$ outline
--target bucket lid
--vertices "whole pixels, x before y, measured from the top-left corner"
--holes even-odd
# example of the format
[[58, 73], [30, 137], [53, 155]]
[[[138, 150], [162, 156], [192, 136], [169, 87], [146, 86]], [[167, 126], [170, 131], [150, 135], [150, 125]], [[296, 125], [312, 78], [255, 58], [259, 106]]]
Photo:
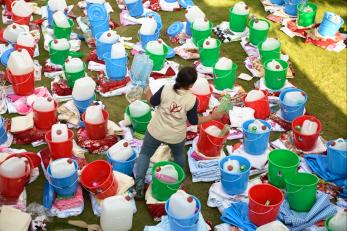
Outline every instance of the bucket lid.
[[87, 8], [87, 11], [88, 19], [93, 21], [104, 20], [107, 18], [107, 12], [104, 6], [104, 5], [97, 4], [93, 4]]
[[48, 209], [52, 208], [53, 203], [54, 199], [54, 190], [52, 185], [46, 180], [44, 185], [43, 200], [43, 206]]
[[11, 48], [7, 50], [1, 55], [1, 62], [4, 67], [7, 67], [7, 65], [9, 58], [11, 54], [14, 50], [14, 48]]
[[181, 22], [173, 22], [175, 23], [171, 24], [167, 30], [167, 35], [171, 37], [174, 37], [179, 34], [182, 30], [184, 26], [185, 25]]
[[186, 9], [188, 6], [194, 6], [194, 2], [193, 4], [192, 0], [178, 0], [178, 2], [181, 7]]

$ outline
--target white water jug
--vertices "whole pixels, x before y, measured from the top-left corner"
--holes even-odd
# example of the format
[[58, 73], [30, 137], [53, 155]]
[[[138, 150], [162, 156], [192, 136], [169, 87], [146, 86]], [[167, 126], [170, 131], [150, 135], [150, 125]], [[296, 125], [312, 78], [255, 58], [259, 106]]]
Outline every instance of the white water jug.
[[69, 28], [70, 26], [70, 24], [66, 15], [61, 11], [58, 11], [53, 14], [53, 18], [55, 25], [59, 27], [60, 28]]
[[198, 31], [204, 31], [208, 30], [210, 25], [209, 24], [209, 20], [205, 18], [199, 18], [195, 20], [193, 24], [193, 28]]
[[87, 100], [94, 96], [95, 92], [96, 84], [94, 80], [92, 78], [88, 77], [84, 77], [75, 81], [74, 87], [73, 88], [72, 95], [74, 99], [80, 101]]
[[233, 65], [233, 63], [231, 59], [225, 57], [221, 57], [218, 61], [215, 66], [215, 69], [220, 70], [231, 70]]
[[277, 39], [273, 38], [267, 38], [262, 44], [262, 49], [266, 51], [269, 51], [277, 49], [280, 45], [280, 43]]
[[217, 40], [213, 38], [210, 38], [210, 37], [206, 39], [205, 40], [203, 44], [203, 48], [206, 49], [213, 49], [217, 47]]
[[275, 60], [273, 60], [268, 63], [267, 64], [267, 68], [272, 71], [282, 71], [283, 69], [282, 65], [277, 61]]
[[64, 142], [68, 140], [68, 129], [66, 124], [57, 123], [59, 124], [53, 124], [51, 131], [51, 136], [52, 142]]
[[145, 17], [141, 26], [140, 30], [140, 34], [145, 35], [151, 35], [155, 34], [157, 27], [158, 26], [156, 20], [151, 16], [147, 17]]
[[139, 100], [137, 100], [133, 102], [129, 105], [129, 111], [131, 116], [136, 117], [140, 117], [146, 114], [150, 110], [150, 106], [144, 102]]
[[204, 12], [197, 6], [189, 6], [186, 11], [185, 16], [187, 20], [191, 23], [195, 22], [196, 20], [200, 18], [204, 19], [206, 16]]
[[104, 118], [102, 111], [102, 109], [100, 105], [93, 105], [91, 106], [90, 106], [86, 109], [85, 120], [87, 122], [90, 124], [99, 124], [103, 123], [105, 119]]
[[261, 99], [265, 96], [263, 92], [259, 90], [251, 90], [247, 95], [245, 99], [246, 102], [253, 102]]
[[105, 0], [86, 0], [87, 3], [94, 4], [104, 4], [105, 2]]
[[101, 208], [100, 224], [103, 231], [126, 231], [131, 230], [132, 226], [133, 214], [133, 210], [131, 202], [129, 197], [124, 198], [126, 197], [119, 195], [115, 196], [111, 196], [103, 200]]
[[109, 31], [105, 31], [99, 38], [99, 41], [104, 43], [111, 44], [116, 43], [119, 39], [119, 35], [118, 37], [117, 32], [111, 30], [107, 30]]
[[69, 58], [71, 59], [67, 59], [64, 64], [65, 68], [65, 71], [68, 73], [74, 73], [82, 71], [84, 69], [84, 65], [83, 61], [79, 58]]
[[22, 0], [20, 1], [17, 0], [12, 3], [12, 13], [20, 17], [30, 17], [33, 12], [33, 10], [31, 6], [26, 2]]
[[239, 161], [235, 160], [230, 160], [230, 159], [224, 163], [223, 166], [224, 171], [231, 173], [240, 173], [240, 169], [241, 169]]
[[33, 108], [37, 111], [42, 112], [46, 112], [53, 111], [55, 108], [54, 100], [50, 97], [47, 98], [43, 97], [39, 97], [34, 101]]
[[256, 231], [289, 231], [289, 229], [281, 222], [277, 220], [275, 221], [273, 221], [269, 223], [263, 225], [257, 228]]
[[164, 44], [159, 40], [157, 41], [151, 41], [147, 43], [146, 48], [150, 53], [158, 55], [163, 55], [164, 53]]
[[29, 47], [34, 47], [36, 43], [34, 37], [28, 32], [23, 32], [19, 34], [17, 38], [17, 44], [22, 46]]
[[166, 177], [170, 178], [170, 182], [172, 179], [172, 181], [177, 182], [178, 180], [178, 173], [174, 166], [170, 164], [166, 164], [168, 165], [161, 166], [156, 169], [156, 176], [160, 176], [164, 177], [161, 179], [165, 179], [165, 177]]
[[330, 230], [337, 231], [346, 231], [347, 217], [347, 212], [342, 211], [338, 211], [332, 218], [329, 222], [328, 226]]
[[34, 64], [32, 59], [30, 55], [26, 49], [22, 49], [14, 51], [13, 51], [10, 56], [8, 62], [7, 67], [11, 72], [14, 75], [23, 75], [32, 72], [34, 68]]
[[18, 37], [20, 33], [25, 32], [26, 32], [25, 28], [22, 26], [18, 24], [14, 23], [10, 24], [12, 25], [8, 25], [4, 31], [3, 36], [4, 39], [9, 42], [13, 44], [16, 43]]
[[198, 77], [191, 90], [193, 94], [200, 95], [206, 95], [210, 93], [210, 87], [208, 81], [206, 79], [199, 77]]
[[65, 0], [49, 0], [48, 3], [48, 5], [51, 11], [55, 12], [58, 11], [65, 11], [67, 8], [67, 4]]
[[26, 171], [25, 172], [26, 167], [26, 163], [27, 159], [23, 157], [22, 158], [16, 157], [11, 157], [3, 162], [0, 166], [0, 175], [5, 177], [12, 178], [17, 178], [22, 177], [25, 175]]
[[62, 158], [55, 160], [50, 163], [50, 168], [52, 177], [57, 178], [65, 178], [70, 176], [75, 173], [76, 169], [74, 162], [69, 158]]
[[111, 58], [113, 59], [117, 59], [122, 58], [126, 56], [126, 51], [124, 45], [120, 43], [116, 43], [112, 45], [111, 52]]
[[194, 215], [196, 211], [196, 202], [193, 197], [182, 190], [177, 190], [177, 192], [172, 195], [169, 200], [169, 209], [171, 213], [175, 218], [180, 219], [185, 219], [190, 217]]
[[347, 143], [344, 139], [340, 138], [338, 139], [337, 139], [333, 142], [331, 142], [330, 147], [336, 150], [342, 151], [346, 151], [347, 149]]
[[269, 26], [268, 26], [267, 22], [260, 20], [255, 20], [253, 24], [253, 29], [258, 30], [267, 30]]
[[312, 135], [316, 133], [318, 129], [318, 124], [314, 121], [308, 120], [304, 120], [301, 130], [301, 134], [304, 135]]
[[64, 38], [62, 39], [54, 39], [51, 43], [51, 45], [52, 49], [59, 50], [66, 50], [70, 49], [70, 44], [68, 40]]
[[218, 127], [214, 125], [212, 125], [208, 127], [205, 130], [205, 132], [211, 136], [215, 137], [219, 137], [222, 130]]
[[239, 2], [235, 4], [232, 11], [233, 14], [241, 15], [245, 15], [249, 14], [250, 11], [248, 6], [243, 2]]
[[284, 104], [285, 104], [289, 106], [295, 106], [300, 105], [304, 103], [306, 99], [304, 93], [299, 91], [291, 91], [293, 92], [289, 92], [284, 95], [284, 99], [283, 100]]
[[254, 122], [249, 124], [248, 129], [249, 132], [255, 133], [257, 134], [266, 132], [270, 129], [268, 127], [259, 120], [254, 120]]
[[133, 151], [128, 141], [124, 140], [120, 140], [119, 142], [110, 147], [108, 151], [110, 155], [113, 160], [124, 161], [128, 160], [132, 155], [133, 153]]

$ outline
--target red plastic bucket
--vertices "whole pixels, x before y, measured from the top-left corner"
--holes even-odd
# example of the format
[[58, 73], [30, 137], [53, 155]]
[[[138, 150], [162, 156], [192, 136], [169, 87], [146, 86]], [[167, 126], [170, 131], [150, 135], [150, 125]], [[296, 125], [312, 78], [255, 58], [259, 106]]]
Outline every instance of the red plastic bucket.
[[[292, 122], [293, 138], [295, 147], [296, 147], [304, 151], [309, 151], [313, 149], [317, 141], [319, 136], [322, 129], [322, 125], [320, 121], [317, 118], [313, 116], [304, 115], [296, 118]], [[304, 135], [300, 133], [297, 129], [298, 126], [302, 127], [304, 120], [310, 120], [315, 122], [318, 124], [318, 128], [316, 133], [312, 135]]]
[[248, 213], [250, 221], [256, 225], [256, 226], [260, 226], [268, 223], [277, 219], [280, 207], [284, 199], [283, 193], [277, 188], [269, 184], [258, 184], [251, 187], [248, 192], [249, 202], [249, 211]]
[[94, 194], [98, 199], [104, 199], [108, 197], [113, 196], [117, 193], [118, 185], [117, 181], [114, 177], [112, 167], [107, 161], [103, 160], [95, 160], [87, 165], [81, 172], [80, 181], [83, 186], [90, 192]]
[[15, 94], [22, 96], [27, 96], [33, 94], [34, 90], [34, 69], [33, 71], [23, 75], [13, 75], [9, 69], [6, 69], [6, 76], [9, 81], [12, 85]]
[[198, 102], [198, 106], [197, 111], [198, 113], [202, 113], [206, 111], [209, 107], [209, 103], [213, 90], [213, 89], [210, 85], [210, 93], [206, 95], [198, 95], [194, 94], [196, 97]]
[[57, 121], [57, 109], [58, 105], [56, 101], [54, 101], [54, 105], [55, 105], [54, 109], [51, 111], [46, 112], [42, 112], [38, 111], [33, 108], [33, 114], [35, 127], [45, 130], [51, 129], [52, 125], [56, 123]]
[[215, 137], [210, 135], [206, 133], [205, 129], [208, 127], [213, 125], [223, 130], [224, 126], [225, 125], [215, 120], [211, 120], [213, 121], [210, 121], [200, 125], [200, 131], [199, 138], [197, 144], [198, 151], [205, 155], [209, 157], [215, 157], [220, 156], [221, 151], [227, 138], [228, 134], [222, 137]]
[[31, 57], [32, 57], [34, 56], [35, 46], [34, 47], [30, 47], [17, 44], [15, 46], [15, 50], [18, 50], [23, 49], [27, 50]]
[[54, 160], [60, 158], [70, 158], [72, 157], [72, 153], [73, 145], [74, 134], [72, 130], [68, 129], [68, 140], [63, 142], [52, 142], [52, 140], [51, 131], [47, 131], [45, 135], [45, 140], [48, 145], [51, 154], [51, 158]]
[[266, 91], [263, 91], [264, 95], [264, 97], [258, 100], [250, 102], [246, 102], [245, 100], [246, 96], [245, 95], [242, 99], [246, 107], [249, 107], [255, 110], [254, 117], [257, 119], [265, 119], [269, 117], [270, 115], [270, 108], [268, 99], [268, 95]]
[[16, 0], [5, 0], [5, 3], [7, 11], [12, 12], [12, 3]]
[[103, 115], [104, 119], [104, 122], [100, 124], [91, 124], [86, 122], [85, 119], [85, 113], [83, 113], [82, 118], [83, 122], [84, 120], [86, 130], [87, 130], [88, 137], [93, 140], [98, 140], [102, 139], [106, 136], [107, 132], [107, 126], [109, 115], [107, 111], [103, 109], [102, 110]]

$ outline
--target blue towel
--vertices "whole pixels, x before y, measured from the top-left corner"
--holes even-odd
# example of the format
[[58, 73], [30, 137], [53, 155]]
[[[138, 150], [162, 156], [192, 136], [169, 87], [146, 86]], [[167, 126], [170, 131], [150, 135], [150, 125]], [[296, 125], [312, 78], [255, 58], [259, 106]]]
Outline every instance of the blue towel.
[[336, 206], [331, 203], [328, 195], [324, 193], [319, 192], [317, 196], [317, 200], [316, 202], [309, 212], [296, 212], [291, 209], [286, 199], [281, 206], [278, 218], [292, 231], [299, 231], [314, 225], [318, 221], [324, 220], [336, 213]]
[[229, 224], [240, 228], [245, 231], [255, 231], [257, 227], [252, 223], [250, 221], [248, 217], [248, 204], [244, 202], [238, 202], [236, 203], [232, 203], [230, 207], [224, 210], [224, 211], [220, 219], [224, 222]]

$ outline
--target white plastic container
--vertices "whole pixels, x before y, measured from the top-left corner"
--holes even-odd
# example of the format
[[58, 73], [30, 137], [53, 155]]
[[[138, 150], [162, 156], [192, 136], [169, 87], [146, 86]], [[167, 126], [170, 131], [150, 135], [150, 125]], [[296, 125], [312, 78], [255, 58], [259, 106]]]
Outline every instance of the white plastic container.
[[243, 2], [239, 2], [235, 4], [233, 8], [232, 13], [238, 15], [245, 15], [249, 14], [250, 10], [248, 6]]
[[217, 47], [217, 40], [213, 38], [210, 38], [210, 37], [206, 39], [205, 40], [203, 44], [203, 48], [206, 49], [213, 49]]
[[275, 60], [273, 60], [268, 63], [267, 64], [267, 68], [272, 71], [282, 71], [283, 69], [282, 65], [277, 61]]
[[267, 30], [269, 27], [267, 23], [267, 22], [260, 20], [255, 20], [253, 24], [253, 29], [258, 30]]
[[235, 160], [230, 160], [230, 159], [224, 163], [223, 166], [224, 171], [231, 173], [240, 173], [240, 169], [241, 169], [239, 161]]
[[193, 23], [193, 28], [198, 31], [204, 31], [208, 30], [210, 25], [209, 24], [209, 20], [205, 18], [200, 18], [196, 19]]
[[65, 11], [67, 8], [67, 4], [65, 0], [49, 0], [48, 3], [48, 5], [51, 11], [55, 12], [58, 11]]
[[330, 147], [336, 150], [342, 151], [346, 151], [347, 149], [347, 143], [344, 139], [341, 138], [337, 139], [336, 139], [333, 144], [333, 141], [330, 145]]
[[100, 223], [103, 231], [126, 231], [131, 230], [132, 226], [133, 214], [133, 210], [132, 205], [130, 200], [120, 195], [109, 197], [102, 201], [101, 210]]
[[9, 42], [13, 44], [16, 43], [18, 37], [20, 33], [25, 32], [26, 32], [25, 28], [18, 24], [14, 23], [10, 24], [12, 25], [8, 25], [4, 31], [3, 36], [4, 39]]
[[131, 116], [136, 117], [140, 117], [146, 114], [150, 110], [150, 106], [144, 102], [139, 100], [137, 100], [133, 102], [129, 105], [129, 111]]
[[206, 16], [204, 12], [197, 6], [191, 6], [187, 7], [187, 8], [185, 16], [187, 20], [191, 23], [196, 22], [194, 21], [200, 18], [204, 19]]
[[115, 31], [109, 30], [107, 31], [106, 31], [99, 37], [99, 41], [104, 43], [111, 44], [118, 42], [119, 38], [119, 36]]
[[30, 55], [26, 49], [22, 49], [14, 51], [13, 51], [10, 56], [8, 62], [7, 67], [11, 72], [14, 75], [23, 75], [32, 72], [34, 68], [34, 64], [32, 59]]
[[24, 1], [17, 1], [19, 0], [12, 2], [12, 13], [20, 17], [28, 17], [32, 15], [33, 11], [32, 7], [26, 2]]
[[59, 124], [54, 124], [51, 129], [51, 132], [52, 142], [64, 142], [68, 140], [68, 129], [66, 124], [65, 124], [57, 123]]
[[277, 220], [273, 221], [269, 223], [263, 225], [257, 228], [256, 231], [289, 231], [289, 229], [281, 222]]
[[330, 230], [337, 231], [346, 231], [347, 217], [347, 212], [342, 211], [338, 211], [332, 218], [329, 222], [328, 226]]
[[316, 133], [318, 128], [318, 124], [314, 121], [308, 120], [304, 120], [301, 130], [300, 134], [301, 133], [303, 135], [312, 135]]
[[75, 81], [74, 87], [73, 88], [72, 95], [75, 100], [81, 101], [89, 99], [95, 94], [96, 83], [95, 82], [92, 78], [88, 77], [84, 77]]
[[76, 169], [75, 168], [74, 162], [69, 158], [60, 158], [50, 163], [50, 168], [52, 177], [57, 178], [65, 178], [70, 176], [75, 173]]
[[34, 102], [33, 107], [36, 111], [44, 112], [48, 112], [54, 110], [55, 108], [54, 100], [51, 97], [47, 98], [42, 97], [38, 97]]
[[263, 92], [259, 90], [251, 90], [247, 95], [245, 99], [246, 102], [253, 102], [261, 99], [265, 96]]
[[160, 55], [164, 54], [164, 44], [160, 41], [151, 41], [147, 43], [146, 48], [147, 50], [153, 54]]
[[190, 217], [194, 215], [196, 211], [196, 202], [193, 197], [182, 190], [177, 190], [177, 192], [172, 195], [171, 196], [169, 200], [169, 209], [171, 213], [175, 218], [180, 219], [185, 219]]
[[126, 51], [124, 45], [120, 43], [116, 43], [112, 45], [111, 52], [111, 58], [113, 59], [117, 59], [122, 58], [126, 56]]
[[68, 73], [74, 73], [82, 71], [84, 69], [84, 65], [83, 61], [79, 58], [69, 58], [71, 59], [67, 59], [64, 64], [65, 68], [65, 71]]
[[70, 26], [70, 24], [66, 15], [61, 11], [58, 11], [53, 14], [53, 18], [55, 25], [59, 27], [60, 28], [69, 28]]
[[151, 35], [155, 34], [155, 33], [157, 29], [157, 25], [158, 27], [156, 20], [151, 16], [147, 17], [145, 17], [141, 26], [140, 30], [140, 34], [145, 35]]
[[220, 70], [231, 70], [233, 65], [233, 63], [231, 59], [225, 57], [221, 57], [218, 61], [215, 66], [215, 69]]
[[205, 130], [206, 133], [210, 135], [215, 137], [219, 137], [222, 130], [218, 127], [214, 125], [207, 127]]
[[193, 94], [200, 95], [206, 95], [210, 93], [210, 87], [208, 81], [206, 79], [199, 77], [198, 77], [191, 90]]
[[284, 95], [284, 99], [283, 100], [284, 104], [288, 105], [289, 106], [295, 106], [300, 105], [304, 103], [306, 99], [302, 92], [296, 91], [291, 91], [293, 92], [289, 92]]
[[104, 117], [102, 111], [102, 109], [100, 105], [92, 105], [87, 108], [85, 113], [85, 121], [90, 124], [100, 124], [104, 122]]
[[124, 140], [120, 140], [119, 142], [110, 147], [108, 151], [110, 155], [113, 160], [121, 161], [125, 161], [129, 159], [132, 156], [133, 152], [133, 151], [128, 141]]
[[29, 47], [34, 47], [36, 43], [34, 37], [28, 32], [23, 32], [19, 34], [17, 38], [17, 44], [22, 46]]
[[165, 176], [176, 182], [177, 182], [178, 178], [178, 173], [174, 166], [170, 164], [166, 164], [168, 165], [161, 166], [156, 169], [156, 176], [160, 176], [164, 177], [161, 179], [165, 179]]
[[66, 50], [70, 49], [70, 44], [68, 40], [64, 38], [62, 39], [54, 39], [51, 44], [52, 49], [59, 50]]
[[26, 167], [26, 163], [27, 159], [25, 158], [12, 157], [3, 162], [0, 166], [0, 175], [9, 178], [16, 178], [23, 177], [26, 173], [25, 169]]
[[266, 132], [270, 129], [269, 128], [259, 120], [254, 120], [254, 122], [249, 124], [248, 129], [248, 131], [254, 133], [258, 134]]
[[262, 44], [262, 49], [266, 51], [270, 50], [274, 50], [278, 48], [280, 46], [280, 42], [277, 39], [273, 38], [267, 38]]

